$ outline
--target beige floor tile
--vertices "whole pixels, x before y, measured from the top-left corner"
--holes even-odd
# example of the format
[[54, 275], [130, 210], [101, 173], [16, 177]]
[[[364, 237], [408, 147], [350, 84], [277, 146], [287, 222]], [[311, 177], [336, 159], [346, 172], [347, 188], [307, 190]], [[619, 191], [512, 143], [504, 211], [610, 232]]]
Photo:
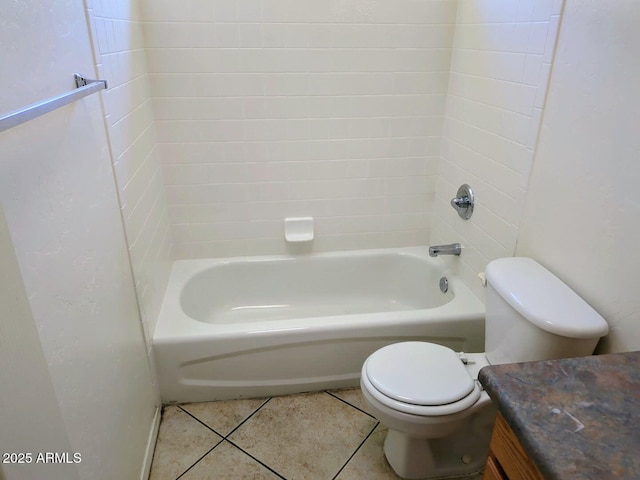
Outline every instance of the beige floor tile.
[[245, 479], [258, 480], [276, 480], [280, 478], [268, 469], [237, 448], [225, 440], [214, 449], [183, 476], [179, 480], [241, 480]]
[[289, 480], [307, 479], [312, 480], [332, 479], [374, 427], [377, 423], [374, 419], [326, 393], [320, 393], [296, 395], [285, 397], [274, 397], [229, 437], [231, 441], [258, 459]]
[[333, 395], [361, 410], [367, 412], [366, 404], [360, 388], [356, 388], [334, 390], [328, 391]]
[[174, 480], [200, 458], [221, 441], [221, 437], [175, 406], [170, 406], [164, 408], [150, 475], [150, 480]]
[[200, 403], [194, 403], [181, 405], [182, 408], [204, 423], [212, 428], [221, 435], [226, 436], [237, 426], [262, 405], [268, 399], [262, 398], [260, 399], [248, 399]]

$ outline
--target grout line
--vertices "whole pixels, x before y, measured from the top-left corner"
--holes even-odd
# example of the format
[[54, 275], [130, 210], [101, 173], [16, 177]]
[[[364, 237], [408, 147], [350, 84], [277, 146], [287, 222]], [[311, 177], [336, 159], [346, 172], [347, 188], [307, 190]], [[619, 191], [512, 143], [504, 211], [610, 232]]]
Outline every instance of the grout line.
[[270, 401], [272, 397], [269, 397], [253, 412], [239, 424], [226, 436], [219, 433], [215, 429], [208, 425], [186, 410], [180, 405], [176, 405], [179, 409], [204, 426], [213, 432], [221, 438], [221, 440], [203, 455], [199, 458], [186, 470], [175, 479], [177, 480], [183, 476], [205, 457], [217, 447], [222, 444], [225, 440], [262, 465], [284, 480], [286, 479], [269, 467], [243, 450], [226, 438], [234, 432], [248, 420], [266, 404]]
[[[212, 427], [208, 425], [186, 410], [180, 405], [176, 405], [179, 409], [219, 436], [224, 440], [234, 432], [261, 409], [264, 405], [270, 401], [272, 397], [269, 397], [247, 417], [235, 427], [226, 435], [222, 434], [217, 431]], [[207, 403], [213, 403], [212, 401]]]
[[326, 393], [340, 401], [363, 413], [369, 416], [370, 417], [375, 419], [375, 417], [363, 410], [341, 398], [335, 395], [328, 391], [324, 391]]
[[269, 397], [265, 401], [240, 423], [230, 432], [223, 438], [228, 441], [228, 437], [231, 435], [243, 425], [251, 418], [269, 402], [273, 397]]
[[[211, 427], [186, 410], [180, 405], [176, 405], [179, 409], [204, 426], [222, 438], [221, 440], [204, 454], [175, 479], [177, 480], [183, 477], [187, 472], [193, 468], [205, 457], [225, 441], [267, 469], [279, 478], [283, 480], [288, 480], [271, 467], [240, 447], [228, 438], [251, 418], [268, 403], [272, 400], [273, 397], [269, 397], [247, 417], [225, 436], [221, 434]], [[377, 420], [372, 429], [362, 441], [339, 470], [333, 478], [334, 480], [340, 474], [366, 441], [369, 439], [379, 424]], [[368, 413], [333, 394], [328, 391], [323, 392], [339, 401], [344, 403], [375, 420], [373, 416]]]
[[232, 441], [228, 439], [223, 440], [226, 441], [239, 450], [251, 458], [258, 463], [263, 466], [283, 480], [287, 480], [286, 478], [269, 466], [243, 449], [236, 444]]
[[223, 442], [226, 441], [227, 442], [255, 461], [263, 466], [283, 480], [287, 479], [272, 468], [243, 449], [228, 438], [251, 418], [268, 403], [272, 400], [273, 397], [269, 397], [257, 408], [246, 418], [224, 437]]
[[359, 450], [364, 444], [371, 436], [374, 432], [380, 423], [381, 422], [376, 422], [376, 423], [372, 429], [369, 433], [355, 450], [349, 458], [336, 474], [333, 478], [333, 480], [337, 480], [336, 479], [356, 454]]
[[223, 439], [226, 437], [215, 430], [215, 429], [205, 423], [189, 412], [181, 407], [182, 406], [178, 405], [176, 406], [182, 411], [201, 424], [207, 428], [212, 431]]
[[205, 457], [210, 453], [219, 445], [223, 443], [224, 439], [219, 442], [213, 447], [209, 450], [197, 460], [186, 470], [175, 479], [177, 480], [183, 476], [190, 470]]

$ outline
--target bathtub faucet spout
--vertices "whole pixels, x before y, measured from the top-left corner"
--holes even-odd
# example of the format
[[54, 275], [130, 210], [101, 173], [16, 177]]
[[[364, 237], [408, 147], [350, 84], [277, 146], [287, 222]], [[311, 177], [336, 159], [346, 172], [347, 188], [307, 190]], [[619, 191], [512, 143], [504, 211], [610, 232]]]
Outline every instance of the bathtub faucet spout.
[[452, 255], [459, 256], [462, 251], [462, 247], [460, 243], [452, 243], [454, 244], [442, 245], [435, 245], [429, 247], [429, 256], [434, 257], [441, 255]]

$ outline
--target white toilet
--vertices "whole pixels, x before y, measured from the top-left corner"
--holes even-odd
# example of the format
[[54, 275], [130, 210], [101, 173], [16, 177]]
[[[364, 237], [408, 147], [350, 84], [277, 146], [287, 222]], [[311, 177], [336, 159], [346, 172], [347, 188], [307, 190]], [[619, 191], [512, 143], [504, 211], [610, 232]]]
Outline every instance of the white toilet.
[[491, 401], [477, 381], [478, 371], [486, 365], [591, 355], [600, 337], [609, 333], [606, 321], [563, 282], [535, 261], [528, 258], [504, 258], [492, 262], [487, 266], [486, 319], [485, 353], [459, 354], [444, 346], [425, 342], [407, 342], [394, 344], [381, 348], [368, 357], [362, 368], [361, 387], [369, 412], [389, 429], [383, 447], [388, 462], [399, 476], [409, 479], [428, 479], [469, 474], [479, 471], [486, 460], [495, 411]]

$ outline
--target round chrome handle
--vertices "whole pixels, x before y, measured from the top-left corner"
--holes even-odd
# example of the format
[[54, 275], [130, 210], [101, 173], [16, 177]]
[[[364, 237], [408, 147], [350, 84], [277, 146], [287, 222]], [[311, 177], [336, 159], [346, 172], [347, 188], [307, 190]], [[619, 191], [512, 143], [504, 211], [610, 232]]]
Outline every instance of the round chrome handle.
[[470, 185], [464, 184], [458, 189], [456, 198], [453, 198], [450, 203], [453, 208], [456, 209], [459, 215], [462, 219], [467, 220], [472, 216], [474, 205], [474, 195]]
[[451, 200], [451, 204], [454, 208], [458, 208], [467, 207], [473, 204], [469, 197], [465, 196], [466, 197], [458, 197]]

